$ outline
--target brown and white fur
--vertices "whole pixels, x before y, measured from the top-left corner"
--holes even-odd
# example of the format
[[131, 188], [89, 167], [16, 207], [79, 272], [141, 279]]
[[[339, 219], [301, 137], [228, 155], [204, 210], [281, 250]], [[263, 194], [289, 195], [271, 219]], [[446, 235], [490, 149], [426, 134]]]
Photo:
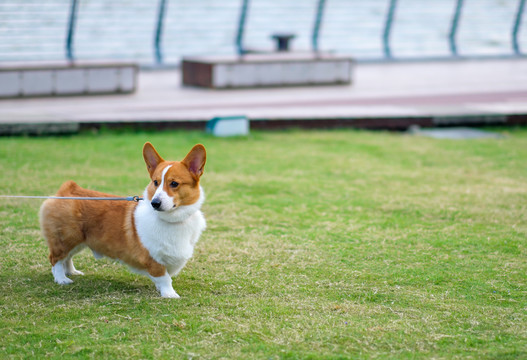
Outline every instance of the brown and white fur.
[[[180, 298], [172, 286], [172, 277], [178, 273], [192, 256], [194, 247], [207, 224], [200, 209], [204, 201], [204, 192], [199, 183], [206, 160], [206, 151], [202, 144], [195, 145], [182, 161], [165, 161], [148, 141], [143, 148], [143, 155], [151, 181], [144, 191], [143, 199], [137, 203], [124, 201], [67, 200], [49, 199], [44, 202], [40, 211], [40, 219], [41, 229], [50, 251], [49, 257], [55, 282], [59, 284], [69, 284], [73, 282], [67, 275], [83, 275], [73, 266], [72, 257], [85, 247], [91, 249], [96, 259], [104, 256], [124, 262], [134, 271], [150, 277], [163, 297]], [[115, 196], [82, 188], [72, 181], [68, 181], [61, 186], [55, 196], [80, 197], [113, 197]]]

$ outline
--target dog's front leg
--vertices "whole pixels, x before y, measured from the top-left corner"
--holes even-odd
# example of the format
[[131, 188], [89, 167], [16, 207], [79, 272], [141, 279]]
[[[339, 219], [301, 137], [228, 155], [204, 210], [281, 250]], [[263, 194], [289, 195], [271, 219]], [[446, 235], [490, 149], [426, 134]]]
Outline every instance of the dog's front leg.
[[162, 276], [158, 277], [154, 277], [150, 275], [150, 277], [159, 291], [162, 297], [169, 298], [180, 298], [180, 297], [175, 291], [172, 286], [172, 279], [168, 272], [164, 272], [166, 273]]

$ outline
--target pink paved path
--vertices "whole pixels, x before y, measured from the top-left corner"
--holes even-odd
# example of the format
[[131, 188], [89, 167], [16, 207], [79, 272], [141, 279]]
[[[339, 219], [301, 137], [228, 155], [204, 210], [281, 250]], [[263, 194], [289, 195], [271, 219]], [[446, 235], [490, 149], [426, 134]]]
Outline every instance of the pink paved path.
[[216, 90], [185, 87], [180, 86], [180, 70], [140, 71], [138, 91], [134, 94], [123, 95], [0, 100], [0, 124], [55, 123], [67, 123], [180, 122], [206, 121], [215, 116], [246, 115], [252, 120], [293, 121], [304, 120], [341, 120], [377, 123], [383, 119], [401, 119], [469, 117], [486, 117], [497, 119], [510, 116], [527, 115], [527, 59], [500, 60], [387, 63], [362, 63], [355, 66], [353, 76], [353, 84], [349, 86], [330, 86]]

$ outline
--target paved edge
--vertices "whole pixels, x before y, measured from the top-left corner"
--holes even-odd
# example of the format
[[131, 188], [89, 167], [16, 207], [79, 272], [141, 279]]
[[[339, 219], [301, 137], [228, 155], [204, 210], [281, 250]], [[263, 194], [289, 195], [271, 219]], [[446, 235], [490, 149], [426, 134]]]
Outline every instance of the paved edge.
[[[509, 115], [467, 115], [453, 116], [377, 117], [341, 118], [315, 119], [250, 119], [250, 129], [265, 130], [310, 129], [330, 129], [349, 128], [375, 130], [406, 131], [413, 126], [425, 128], [463, 126], [527, 126], [527, 114], [511, 114]], [[175, 129], [186, 130], [205, 130], [207, 121], [137, 121], [132, 122], [99, 122], [65, 123], [12, 124], [0, 124], [0, 136], [26, 135], [30, 136], [72, 134], [84, 131], [98, 131], [102, 129], [118, 130], [125, 129], [160, 130], [171, 130]]]

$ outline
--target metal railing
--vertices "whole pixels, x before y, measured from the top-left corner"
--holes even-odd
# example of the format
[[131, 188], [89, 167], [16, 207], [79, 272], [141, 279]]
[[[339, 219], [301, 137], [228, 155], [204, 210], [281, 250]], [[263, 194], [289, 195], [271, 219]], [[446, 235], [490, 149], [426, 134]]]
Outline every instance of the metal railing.
[[[205, 18], [197, 20], [202, 22], [203, 28], [191, 30], [203, 38], [207, 30], [212, 33], [220, 33], [231, 37], [231, 44], [222, 43], [222, 49], [215, 48], [215, 43], [211, 45], [205, 41], [201, 44], [196, 40], [188, 40], [195, 43], [194, 47], [196, 53], [231, 53], [243, 54], [250, 51], [246, 45], [246, 34], [251, 25], [251, 15], [262, 12], [262, 3], [256, 11], [253, 7], [254, 0], [219, 0], [214, 9], [230, 19], [222, 29], [215, 29], [220, 22], [214, 23]], [[152, 54], [132, 55], [128, 57], [144, 58], [157, 65], [176, 63], [174, 55], [165, 56], [166, 52], [173, 54], [172, 49], [177, 46], [173, 39], [176, 27], [172, 7], [182, 6], [175, 0], [158, 0], [157, 4], [137, 3], [137, 11], [128, 9], [129, 15], [142, 19], [142, 26], [150, 25]], [[87, 44], [95, 40], [104, 43], [107, 39], [90, 34], [79, 35], [77, 29], [82, 24], [96, 24], [101, 20], [96, 16], [110, 16], [114, 12], [122, 11], [126, 4], [130, 7], [131, 2], [123, 3], [113, 2], [113, 8], [102, 7], [96, 11], [87, 9], [91, 4], [84, 0], [55, 0], [55, 7], [52, 8], [53, 18], [59, 18], [64, 5], [68, 6], [64, 43], [65, 51], [64, 57], [69, 60], [80, 58], [76, 50], [77, 43], [86, 46], [84, 53], [89, 53], [91, 48]], [[405, 9], [400, 6], [405, 0], [374, 0], [367, 5], [378, 13], [384, 12], [383, 22], [375, 27], [379, 29], [378, 40], [381, 49], [375, 56], [366, 57], [348, 50], [330, 49], [338, 52], [348, 52], [360, 60], [372, 59], [389, 61], [409, 57], [398, 54], [393, 43], [394, 29], [404, 23], [397, 15], [405, 15]], [[300, 6], [302, 13], [308, 13], [312, 9], [311, 24], [306, 21], [299, 25], [310, 28], [304, 35], [310, 37], [306, 50], [317, 52], [322, 51], [321, 38], [328, 40], [332, 35], [323, 33], [325, 26], [334, 24], [335, 11], [329, 16], [327, 7], [345, 9], [348, 3], [350, 13], [357, 9], [359, 3], [343, 0], [312, 0], [312, 3], [293, 4]], [[17, 21], [12, 21], [14, 25], [6, 27], [10, 22], [9, 15], [17, 15], [21, 12], [28, 11], [37, 15], [46, 13], [46, 7], [27, 0], [27, 6], [19, 5], [25, 1], [9, 3], [0, 0], [0, 60], [16, 60], [16, 51], [1, 42], [11, 36], [15, 38], [19, 37], [29, 42], [30, 35], [18, 35], [17, 30]], [[438, 56], [443, 58], [472, 57], [470, 53], [461, 51], [458, 38], [465, 16], [469, 15], [465, 7], [468, 0], [451, 0], [453, 5], [448, 24], [443, 26], [448, 30], [444, 41], [448, 43], [448, 53]], [[514, 14], [510, 27], [510, 51], [498, 56], [526, 56], [525, 51], [522, 47], [522, 40], [525, 47], [527, 34], [523, 26], [526, 0], [507, 0], [510, 6], [514, 5]], [[114, 42], [107, 48], [126, 50], [132, 49], [133, 37], [145, 39], [145, 29], [138, 30], [132, 29], [133, 34], [128, 35], [126, 30], [120, 30], [124, 33], [114, 35]], [[267, 39], [272, 33], [279, 20], [270, 21], [267, 30]], [[274, 6], [277, 10], [269, 16], [280, 13], [279, 0], [267, 2], [268, 6]], [[145, 20], [145, 11], [147, 7], [156, 7], [150, 11], [151, 20]], [[418, 54], [410, 58], [426, 59], [433, 57], [426, 54]], [[185, 38], [185, 29], [178, 29], [180, 38]], [[337, 35], [342, 39], [346, 38], [346, 29], [342, 29], [342, 34]], [[42, 58], [35, 46], [35, 58]], [[19, 23], [31, 22], [30, 16], [27, 20], [20, 20]], [[61, 27], [58, 19], [53, 27]], [[190, 4], [184, 10], [191, 13]], [[344, 42], [337, 39], [333, 44], [339, 44]], [[427, 2], [427, 6], [432, 8], [433, 4]], [[210, 11], [202, 6], [201, 11]], [[167, 33], [172, 40], [166, 40]], [[228, 12], [237, 15], [224, 15]], [[477, 57], [491, 56], [484, 54]], [[209, 5], [215, 2], [209, 0]], [[195, 55], [189, 52], [185, 55]], [[210, 25], [207, 29], [207, 20]], [[489, 14], [489, 19], [494, 15]], [[185, 41], [180, 39], [180, 44]], [[380, 20], [382, 16], [376, 16]], [[86, 16], [79, 20], [82, 15]], [[37, 26], [47, 26], [43, 24]], [[129, 44], [125, 44], [125, 39]]]
[[[386, 17], [384, 23], [384, 29], [382, 37], [384, 59], [388, 60], [393, 59], [392, 47], [390, 41], [394, 21], [397, 8], [398, 0], [388, 0], [388, 8]], [[463, 7], [464, 0], [456, 0], [456, 4], [452, 17], [448, 39], [451, 56], [459, 56], [456, 40]], [[515, 55], [523, 55], [519, 45], [519, 33], [523, 15], [526, 0], [518, 0], [518, 5], [511, 32], [512, 44]], [[239, 55], [248, 52], [243, 45], [243, 37], [250, 0], [242, 0], [239, 24], [236, 40], [236, 46]], [[319, 42], [320, 32], [326, 0], [318, 0], [318, 4], [316, 8], [316, 12], [312, 35], [312, 50], [316, 52], [319, 51]]]
[[512, 39], [513, 47], [515, 54], [520, 55], [522, 54], [522, 52], [519, 45], [519, 33], [523, 15], [525, 7], [525, 0], [520, 0], [518, 6], [518, 7], [515, 18], [512, 34]]

